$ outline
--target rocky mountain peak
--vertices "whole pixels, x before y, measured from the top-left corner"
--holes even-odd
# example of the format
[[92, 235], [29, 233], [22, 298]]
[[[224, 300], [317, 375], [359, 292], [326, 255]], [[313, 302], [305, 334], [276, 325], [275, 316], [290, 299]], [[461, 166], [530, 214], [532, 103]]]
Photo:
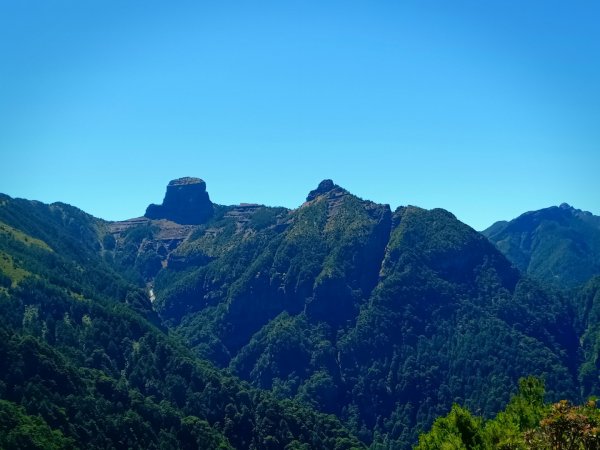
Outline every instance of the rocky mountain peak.
[[198, 224], [206, 222], [213, 215], [213, 205], [206, 190], [206, 184], [202, 179], [193, 177], [183, 177], [169, 182], [162, 205], [150, 204], [146, 210], [145, 217], [152, 219], [167, 219], [180, 224]]
[[318, 187], [310, 192], [307, 197], [306, 201], [309, 202], [315, 199], [320, 196], [328, 193], [335, 190], [343, 193], [347, 192], [344, 189], [337, 185], [330, 179], [325, 179], [319, 183]]

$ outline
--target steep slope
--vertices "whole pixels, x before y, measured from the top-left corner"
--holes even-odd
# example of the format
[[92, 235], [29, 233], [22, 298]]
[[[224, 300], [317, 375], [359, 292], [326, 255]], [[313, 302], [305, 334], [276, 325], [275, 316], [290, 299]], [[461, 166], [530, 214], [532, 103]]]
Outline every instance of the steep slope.
[[[392, 213], [389, 207], [358, 198], [329, 180], [324, 180], [295, 211], [252, 204], [226, 206], [210, 203], [212, 213], [200, 220], [186, 221], [168, 211], [189, 214], [184, 205], [198, 208], [197, 193], [209, 201], [205, 185], [195, 178], [175, 179], [159, 215], [112, 223], [100, 221], [66, 205], [46, 205], [3, 197], [0, 212], [1, 311], [5, 325], [1, 348], [5, 362], [0, 394], [11, 403], [0, 407], [21, 417], [21, 426], [35, 427], [58, 447], [68, 445], [174, 447], [188, 441], [211, 447], [262, 448], [347, 448], [360, 446], [336, 420], [313, 413], [311, 408], [336, 415], [356, 436], [376, 449], [404, 449], [415, 443], [419, 433], [456, 401], [487, 417], [498, 411], [508, 399], [520, 376], [535, 375], [545, 378], [549, 397], [578, 400], [581, 393], [598, 392], [594, 283], [577, 297], [568, 298], [520, 274], [493, 244], [445, 210], [402, 207]], [[205, 358], [250, 382], [253, 389], [195, 358]], [[136, 430], [128, 444], [118, 438], [126, 423]], [[61, 382], [72, 390], [52, 397], [50, 389]], [[78, 417], [74, 406], [86, 401], [93, 405]], [[16, 368], [36, 367], [32, 373]], [[33, 420], [39, 412], [44, 423]], [[272, 395], [254, 389], [270, 389]]]
[[600, 276], [596, 276], [589, 281], [579, 292], [574, 301], [574, 305], [578, 312], [578, 330], [582, 336], [581, 339], [584, 358], [584, 363], [580, 366], [579, 374], [582, 396], [587, 397], [593, 395], [598, 396], [600, 393]]
[[143, 317], [155, 317], [143, 289], [118, 274], [103, 258], [103, 243], [109, 234], [109, 225], [67, 205], [47, 205], [15, 199], [3, 195], [0, 199], [0, 254], [3, 262], [0, 269], [0, 445], [10, 448], [138, 448], [149, 449], [238, 448], [242, 449], [363, 448], [361, 444], [347, 432], [335, 418], [318, 414], [298, 403], [277, 401], [271, 394], [254, 389], [193, 356], [179, 341], [170, 337]]
[[455, 401], [487, 415], [497, 411], [508, 398], [512, 385], [524, 374], [543, 374], [552, 390], [550, 397], [575, 395], [575, 363], [571, 358], [577, 351], [577, 342], [566, 307], [561, 298], [550, 295], [520, 276], [501, 255], [484, 238], [443, 210], [426, 211], [415, 207], [398, 208], [394, 216], [394, 227], [382, 267], [380, 281], [369, 301], [361, 310], [356, 326], [341, 339], [339, 351], [345, 381], [352, 387], [353, 400], [367, 428], [374, 428], [376, 436], [386, 436], [382, 441], [414, 442], [417, 428], [426, 426]]
[[206, 190], [206, 185], [204, 181], [200, 179], [191, 177], [184, 177], [179, 179], [173, 180], [168, 184], [164, 200], [161, 205], [151, 204], [148, 207], [144, 216], [150, 219], [167, 219], [182, 224], [199, 224], [208, 220], [213, 214], [213, 205]]
[[326, 179], [296, 211], [254, 206], [246, 212], [242, 208], [222, 207], [211, 220], [199, 226], [169, 256], [154, 282], [158, 311], [197, 352], [257, 385], [340, 417], [361, 439], [377, 448], [406, 448], [415, 441], [418, 432], [457, 400], [489, 416], [507, 401], [519, 377], [531, 374], [546, 377], [550, 397], [577, 397], [578, 343], [568, 303], [560, 296], [523, 277], [489, 241], [442, 209], [428, 211], [413, 207], [399, 208], [393, 215], [387, 206], [364, 201]]
[[[390, 207], [361, 200], [327, 180], [308, 197], [308, 201], [297, 210], [259, 208], [252, 212], [248, 221], [242, 222], [228, 211], [219, 219], [207, 224], [171, 255], [170, 260], [178, 262], [169, 265], [156, 279], [157, 304], [163, 317], [179, 322], [183, 320], [186, 335], [201, 343], [203, 352], [224, 364], [268, 321], [284, 311], [296, 314], [304, 312], [311, 321], [324, 321], [335, 328], [355, 317], [361, 300], [367, 297], [377, 281], [379, 266], [389, 234], [391, 219]], [[192, 336], [206, 336], [211, 338], [198, 340]]]
[[566, 204], [526, 213], [509, 222], [498, 222], [482, 232], [489, 238], [506, 257], [522, 271], [539, 280], [563, 287], [573, 287], [583, 284], [595, 275], [600, 274], [600, 218], [588, 212], [576, 209]]

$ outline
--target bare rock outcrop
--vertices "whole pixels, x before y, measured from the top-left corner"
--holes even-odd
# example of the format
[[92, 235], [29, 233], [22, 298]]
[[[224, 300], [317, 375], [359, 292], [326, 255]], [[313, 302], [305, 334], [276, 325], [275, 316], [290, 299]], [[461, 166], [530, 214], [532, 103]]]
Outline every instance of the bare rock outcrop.
[[181, 224], [202, 224], [212, 217], [214, 210], [213, 205], [206, 190], [206, 183], [199, 178], [185, 177], [170, 181], [168, 185], [165, 197], [161, 205], [151, 204], [148, 207], [144, 216], [150, 219], [166, 219]]

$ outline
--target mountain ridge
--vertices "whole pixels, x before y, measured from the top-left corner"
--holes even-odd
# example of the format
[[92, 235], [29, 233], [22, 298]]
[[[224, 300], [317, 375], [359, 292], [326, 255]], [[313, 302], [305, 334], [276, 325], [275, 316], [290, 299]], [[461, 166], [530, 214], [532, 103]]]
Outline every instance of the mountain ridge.
[[589, 212], [577, 209], [563, 202], [560, 206], [554, 206], [535, 211], [527, 212], [510, 221], [497, 222], [482, 232], [491, 241], [522, 271], [551, 284], [573, 287], [584, 284], [593, 276], [600, 273], [600, 218]]
[[[195, 223], [176, 223], [175, 216], [106, 222], [69, 207], [6, 201], [10, 208], [0, 207], [0, 220], [18, 231], [35, 216], [29, 235], [85, 265], [86, 258], [116, 272], [140, 289], [127, 303], [187, 346], [194, 358], [208, 361], [284, 401], [293, 400], [323, 413], [334, 414], [360, 441], [374, 449], [408, 449], [419, 433], [456, 402], [489, 416], [504, 407], [521, 376], [536, 375], [545, 378], [550, 399], [567, 398], [579, 400], [581, 394], [599, 392], [599, 372], [594, 369], [596, 332], [590, 317], [595, 317], [595, 284], [588, 288], [586, 296], [573, 299], [520, 273], [494, 244], [446, 210], [401, 206], [392, 211], [389, 206], [361, 199], [329, 180], [323, 180], [296, 210], [250, 204], [225, 206], [211, 203], [212, 214]], [[186, 213], [197, 194], [179, 190], [166, 202], [169, 210]], [[172, 185], [194, 186], [209, 195], [201, 179], [185, 178]], [[64, 239], [47, 231], [65, 229]], [[77, 270], [68, 266], [67, 274]]]
[[237, 378], [194, 356], [176, 336], [169, 334], [154, 311], [142, 284], [137, 282], [135, 270], [121, 271], [112, 262], [109, 224], [64, 204], [46, 205], [1, 195], [0, 220], [6, 233], [0, 233], [0, 258], [10, 257], [9, 263], [26, 274], [18, 277], [0, 267], [0, 447], [20, 449], [46, 448], [175, 449], [213, 448], [220, 449], [334, 448], [340, 450], [365, 448], [335, 418], [317, 413], [298, 402], [276, 400], [272, 394], [252, 388]]
[[[398, 207], [393, 213], [388, 206], [361, 199], [329, 180], [323, 180], [297, 209], [255, 207], [243, 217], [229, 215], [232, 207], [216, 207], [214, 218], [196, 228], [169, 256], [169, 261], [154, 277], [155, 307], [170, 326], [185, 339], [199, 355], [227, 368], [261, 388], [274, 390], [279, 396], [297, 398], [321, 410], [339, 415], [366, 442], [376, 444], [381, 435], [398, 443], [415, 441], [417, 424], [425, 425], [458, 397], [490, 413], [500, 407], [516, 384], [519, 371], [546, 374], [552, 381], [551, 395], [576, 396], [577, 362], [568, 356], [577, 345], [573, 330], [561, 323], [567, 315], [563, 298], [545, 295], [536, 285], [524, 282], [516, 269], [487, 239], [443, 209], [426, 210], [412, 206]], [[493, 377], [459, 384], [448, 378], [452, 372], [463, 377], [474, 367], [466, 356], [498, 354], [504, 363], [479, 362], [493, 376], [504, 380], [501, 394], [491, 398], [484, 387]], [[518, 305], [530, 297], [544, 299], [556, 311], [539, 320]], [[395, 382], [382, 390], [366, 383], [365, 374], [370, 371]], [[439, 368], [434, 381], [425, 384], [419, 372], [428, 373], [424, 360]], [[394, 417], [404, 417], [404, 432], [393, 434]], [[506, 344], [488, 335], [488, 328], [505, 337]], [[409, 370], [410, 355], [423, 361]], [[415, 392], [416, 386], [433, 396], [428, 399]], [[524, 347], [512, 347], [517, 342], [527, 342]], [[404, 360], [402, 368], [391, 362]], [[532, 303], [527, 308], [538, 311]]]

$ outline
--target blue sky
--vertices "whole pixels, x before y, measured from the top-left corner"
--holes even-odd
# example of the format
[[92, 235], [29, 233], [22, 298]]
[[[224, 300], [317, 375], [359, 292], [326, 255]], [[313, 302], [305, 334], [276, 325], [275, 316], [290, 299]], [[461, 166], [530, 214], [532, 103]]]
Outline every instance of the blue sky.
[[186, 175], [205, 178], [212, 201], [223, 204], [252, 202], [296, 207], [323, 178], [329, 178], [361, 197], [395, 206], [411, 204], [428, 208], [444, 207], [477, 229], [531, 210], [565, 202], [600, 215], [600, 3], [589, 1], [361, 1], [327, 2], [138, 1], [57, 1], [2, 0], [0, 12], [0, 191], [16, 197], [70, 203], [100, 217], [114, 220], [140, 216], [148, 203], [161, 201], [168, 180]]

